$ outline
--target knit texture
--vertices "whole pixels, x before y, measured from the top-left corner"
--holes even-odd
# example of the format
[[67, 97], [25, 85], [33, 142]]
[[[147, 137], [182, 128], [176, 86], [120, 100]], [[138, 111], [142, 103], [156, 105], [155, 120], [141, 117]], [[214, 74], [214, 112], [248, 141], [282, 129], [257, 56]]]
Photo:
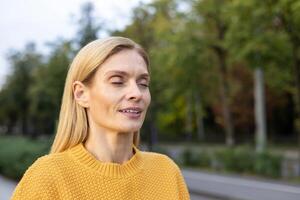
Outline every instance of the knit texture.
[[190, 198], [186, 184], [178, 166], [170, 158], [165, 155], [157, 153], [141, 151], [133, 145], [134, 154], [131, 159], [122, 164], [103, 162], [99, 161], [85, 149], [84, 145], [81, 143], [66, 151], [59, 153], [50, 154], [39, 158], [28, 168], [23, 177], [17, 186], [11, 200], [40, 200], [44, 199], [83, 200], [94, 200], [98, 199], [103, 200], [189, 200]]

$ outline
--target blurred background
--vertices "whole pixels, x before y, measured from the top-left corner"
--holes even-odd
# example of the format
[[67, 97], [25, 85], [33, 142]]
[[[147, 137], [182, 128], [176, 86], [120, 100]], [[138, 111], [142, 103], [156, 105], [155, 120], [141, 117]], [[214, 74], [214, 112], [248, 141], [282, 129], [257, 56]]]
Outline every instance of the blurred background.
[[[292, 187], [288, 190], [300, 199], [300, 6], [300, 0], [159, 0], [123, 0], [103, 1], [67, 0], [63, 1], [12, 0], [1, 2], [0, 37], [0, 184], [0, 198], [5, 199], [26, 170], [39, 156], [47, 154], [54, 138], [66, 74], [70, 63], [78, 50], [90, 41], [112, 35], [129, 37], [143, 46], [150, 55], [151, 67], [151, 86], [152, 101], [141, 134], [141, 149], [168, 154], [182, 168], [193, 199], [244, 199], [238, 196], [232, 197], [232, 192], [216, 193], [218, 185], [211, 185], [215, 190], [205, 188], [201, 183], [207, 183], [213, 176], [244, 179], [254, 181], [261, 180]], [[10, 189], [1, 188], [1, 182], [6, 184]], [[240, 190], [237, 185], [227, 191]], [[269, 199], [265, 196], [254, 199]], [[199, 175], [199, 179], [191, 180]]]

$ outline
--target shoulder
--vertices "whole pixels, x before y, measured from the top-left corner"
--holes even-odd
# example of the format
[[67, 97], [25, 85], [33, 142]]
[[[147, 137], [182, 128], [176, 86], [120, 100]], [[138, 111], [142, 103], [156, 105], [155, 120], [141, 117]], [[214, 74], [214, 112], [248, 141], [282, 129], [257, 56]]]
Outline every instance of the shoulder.
[[58, 190], [57, 183], [62, 173], [62, 171], [59, 166], [60, 162], [61, 164], [67, 155], [64, 153], [57, 154], [53, 154], [45, 155], [39, 158], [27, 169], [22, 178], [15, 189], [14, 194], [13, 192], [12, 200], [25, 199], [52, 199], [47, 197], [52, 195], [56, 195]]
[[151, 165], [161, 169], [162, 168], [171, 170], [175, 172], [178, 171], [176, 172], [180, 171], [179, 167], [178, 166], [174, 161], [173, 159], [168, 156], [164, 154], [154, 152], [150, 152], [142, 151], [142, 154], [148, 162], [147, 163], [151, 164]]
[[31, 180], [29, 181], [46, 182], [50, 182], [55, 180], [55, 177], [60, 176], [62, 170], [61, 169], [61, 165], [68, 161], [68, 157], [67, 153], [63, 152], [64, 153], [58, 153], [45, 155], [40, 157], [27, 169], [22, 178], [21, 181], [24, 179], [24, 181]]
[[45, 155], [40, 157], [27, 169], [26, 173], [31, 173], [37, 171], [47, 171], [58, 168], [59, 166], [60, 165], [68, 160], [68, 156], [67, 152], [63, 152], [61, 153], [57, 153]]
[[151, 159], [160, 160], [166, 162], [174, 162], [170, 157], [165, 154], [163, 154], [155, 152], [145, 151], [141, 151], [141, 153], [143, 156], [149, 158], [147, 159]]

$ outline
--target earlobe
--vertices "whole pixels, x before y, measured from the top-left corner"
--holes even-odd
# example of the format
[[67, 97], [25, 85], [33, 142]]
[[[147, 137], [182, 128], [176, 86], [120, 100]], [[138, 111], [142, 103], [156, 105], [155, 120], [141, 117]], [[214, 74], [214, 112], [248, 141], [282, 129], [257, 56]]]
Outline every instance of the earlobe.
[[86, 108], [89, 107], [88, 100], [88, 93], [87, 89], [85, 85], [79, 81], [75, 81], [73, 84], [73, 88], [72, 86], [74, 98], [77, 103], [81, 106]]

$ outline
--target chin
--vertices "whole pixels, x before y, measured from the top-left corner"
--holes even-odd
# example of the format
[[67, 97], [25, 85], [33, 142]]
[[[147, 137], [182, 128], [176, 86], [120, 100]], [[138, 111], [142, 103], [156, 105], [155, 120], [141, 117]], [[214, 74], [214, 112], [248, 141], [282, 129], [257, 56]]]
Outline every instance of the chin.
[[143, 125], [138, 124], [140, 125], [125, 126], [120, 128], [121, 130], [119, 131], [124, 132], [135, 132], [140, 130], [142, 126]]
[[140, 127], [136, 128], [128, 128], [124, 129], [124, 132], [135, 132], [140, 130]]

